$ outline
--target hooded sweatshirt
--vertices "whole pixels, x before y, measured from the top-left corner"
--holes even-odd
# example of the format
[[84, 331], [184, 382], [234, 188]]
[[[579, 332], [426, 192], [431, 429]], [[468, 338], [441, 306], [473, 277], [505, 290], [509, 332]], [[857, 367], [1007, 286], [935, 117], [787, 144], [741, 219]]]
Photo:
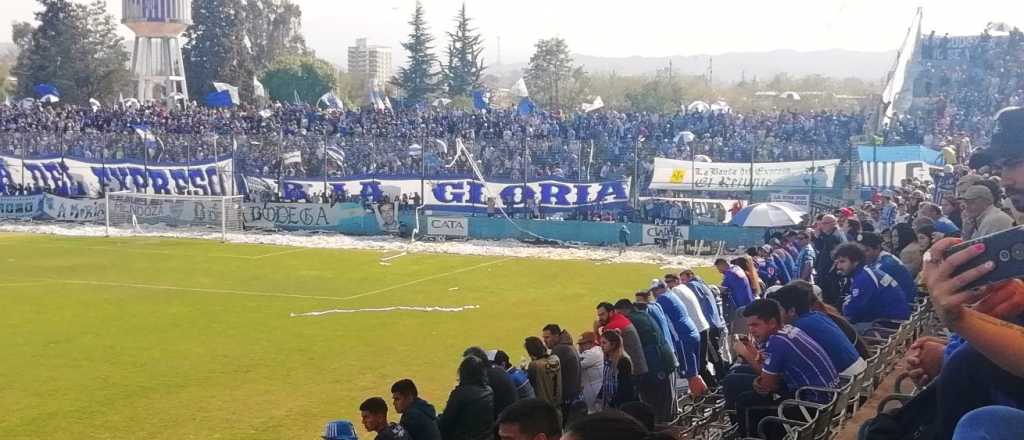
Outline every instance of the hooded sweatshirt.
[[414, 440], [441, 440], [441, 436], [437, 424], [437, 416], [435, 408], [427, 402], [417, 397], [406, 411], [401, 416], [400, 423]]

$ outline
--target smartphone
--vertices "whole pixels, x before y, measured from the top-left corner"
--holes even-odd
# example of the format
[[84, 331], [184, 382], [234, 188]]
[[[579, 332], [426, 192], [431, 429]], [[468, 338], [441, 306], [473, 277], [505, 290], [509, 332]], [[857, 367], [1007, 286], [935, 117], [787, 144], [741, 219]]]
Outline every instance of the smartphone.
[[963, 290], [969, 290], [1012, 278], [1024, 278], [1024, 226], [1020, 226], [958, 244], [947, 249], [944, 254], [945, 259], [958, 252], [979, 243], [985, 243], [985, 251], [981, 254], [961, 265], [953, 272], [954, 277], [989, 261], [995, 262], [995, 268], [979, 279], [965, 286]]

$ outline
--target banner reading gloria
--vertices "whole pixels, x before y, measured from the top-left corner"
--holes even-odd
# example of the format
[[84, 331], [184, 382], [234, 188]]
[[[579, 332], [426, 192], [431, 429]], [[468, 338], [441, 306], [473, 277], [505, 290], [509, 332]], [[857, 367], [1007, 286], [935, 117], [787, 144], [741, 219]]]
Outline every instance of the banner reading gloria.
[[749, 190], [769, 190], [803, 188], [829, 188], [833, 186], [836, 169], [840, 161], [835, 160], [767, 163], [733, 163], [684, 161], [661, 158], [655, 158], [653, 177], [649, 188], [680, 191], [695, 190], [715, 190], [726, 191]]

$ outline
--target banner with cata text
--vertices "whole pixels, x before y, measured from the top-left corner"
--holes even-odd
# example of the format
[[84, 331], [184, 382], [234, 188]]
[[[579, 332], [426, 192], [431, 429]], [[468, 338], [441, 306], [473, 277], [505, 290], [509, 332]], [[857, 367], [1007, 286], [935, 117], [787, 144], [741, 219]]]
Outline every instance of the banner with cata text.
[[207, 162], [199, 162], [187, 165], [146, 164], [135, 162], [106, 162], [55, 157], [51, 158], [23, 159], [7, 156], [0, 156], [0, 192], [5, 192], [8, 187], [23, 185], [44, 188], [53, 193], [68, 196], [81, 196], [98, 197], [105, 186], [107, 192], [128, 191], [155, 194], [196, 195], [231, 195], [235, 188], [232, 179], [234, 175], [232, 159]]
[[[465, 212], [484, 210], [490, 205], [505, 208], [522, 208], [526, 200], [532, 199], [545, 211], [569, 211], [583, 207], [597, 207], [601, 209], [616, 209], [625, 206], [629, 200], [629, 185], [626, 181], [616, 180], [598, 182], [580, 183], [555, 180], [539, 180], [521, 183], [482, 182], [474, 179], [459, 178], [425, 180], [423, 184], [425, 192], [424, 204], [434, 209]], [[421, 191], [421, 180], [417, 178], [406, 178], [381, 176], [376, 178], [328, 180], [326, 186], [327, 194], [342, 193], [350, 197], [357, 196], [369, 200], [378, 201], [387, 195], [392, 201], [405, 195], [410, 199]], [[287, 179], [281, 185], [284, 198], [295, 200], [323, 192], [325, 188], [323, 180]], [[263, 191], [276, 192], [278, 187], [276, 179], [255, 177], [245, 177], [246, 186], [251, 193]]]
[[705, 191], [718, 191], [773, 190], [807, 188], [829, 188], [833, 187], [838, 160], [762, 163], [745, 163], [699, 162], [655, 158], [653, 177], [649, 188], [654, 189], [682, 191], [692, 190]]

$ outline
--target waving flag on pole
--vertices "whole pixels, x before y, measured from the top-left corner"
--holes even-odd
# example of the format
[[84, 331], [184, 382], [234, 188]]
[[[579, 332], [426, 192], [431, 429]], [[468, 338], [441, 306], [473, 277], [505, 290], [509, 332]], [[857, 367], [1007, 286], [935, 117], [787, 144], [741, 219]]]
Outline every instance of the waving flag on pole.
[[326, 148], [327, 156], [330, 158], [336, 163], [338, 167], [343, 167], [345, 159], [345, 154], [343, 150], [337, 146], [330, 146]]
[[293, 90], [293, 104], [297, 105], [301, 105], [304, 104], [299, 95], [297, 91], [298, 90]]
[[489, 109], [489, 94], [484, 90], [476, 90], [472, 92], [474, 109], [483, 111]]
[[267, 97], [266, 91], [264, 85], [260, 82], [256, 76], [253, 77], [254, 91], [254, 95], [257, 97]]
[[515, 84], [512, 89], [513, 93], [518, 97], [528, 97], [529, 93], [525, 81], [525, 80], [522, 76]]
[[332, 92], [327, 92], [319, 98], [317, 103], [318, 105], [322, 102], [330, 108], [338, 109], [342, 109], [344, 108], [343, 104], [339, 98]]
[[238, 87], [225, 83], [213, 82], [213, 85], [217, 92], [228, 92], [232, 105], [237, 105], [240, 103], [239, 96], [239, 91]]
[[44, 97], [50, 95], [55, 96], [59, 98], [61, 94], [55, 85], [49, 84], [37, 84], [33, 89], [39, 97]]
[[297, 163], [302, 163], [302, 158], [301, 151], [295, 149], [295, 151], [284, 153], [281, 156], [282, 165], [287, 165]]
[[372, 107], [376, 110], [380, 111], [387, 110], [383, 100], [381, 98], [379, 93], [375, 90], [371, 90], [369, 93], [369, 101]]
[[523, 97], [520, 101], [517, 108], [519, 116], [528, 116], [532, 114], [536, 111], [536, 106], [534, 102], [528, 97]]
[[94, 98], [90, 98], [89, 102], [90, 106], [90, 107], [93, 111], [94, 112], [98, 111], [101, 107], [101, 103], [97, 100]]
[[150, 127], [146, 124], [139, 124], [137, 125], [132, 125], [131, 127], [140, 138], [143, 142], [148, 143], [156, 142], [156, 137], [152, 132]]

